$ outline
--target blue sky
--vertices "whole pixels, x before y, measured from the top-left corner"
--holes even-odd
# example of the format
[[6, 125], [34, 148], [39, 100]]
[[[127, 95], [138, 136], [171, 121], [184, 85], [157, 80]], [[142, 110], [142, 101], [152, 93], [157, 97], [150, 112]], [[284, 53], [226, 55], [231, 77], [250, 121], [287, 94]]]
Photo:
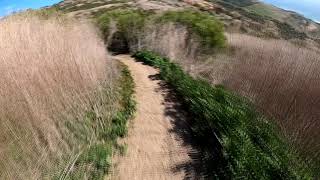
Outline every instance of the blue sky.
[[284, 9], [295, 11], [299, 13], [304, 15], [304, 16], [314, 20], [318, 22], [320, 22], [320, 0], [263, 0], [264, 2], [275, 5]]
[[0, 0], [0, 16], [3, 16], [11, 13], [11, 12], [29, 8], [38, 8], [53, 4], [62, 1], [60, 0]]

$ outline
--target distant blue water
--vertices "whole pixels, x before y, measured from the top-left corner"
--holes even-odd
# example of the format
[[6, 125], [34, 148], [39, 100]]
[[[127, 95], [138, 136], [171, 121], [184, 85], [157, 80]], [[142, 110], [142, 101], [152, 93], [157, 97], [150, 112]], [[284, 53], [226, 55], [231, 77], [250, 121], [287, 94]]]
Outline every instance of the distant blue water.
[[0, 0], [0, 16], [1, 16], [7, 15], [15, 11], [24, 10], [24, 9], [33, 8], [33, 9], [42, 7], [54, 4], [59, 2], [62, 0]]
[[315, 21], [320, 22], [320, 0], [261, 0], [264, 1], [266, 3], [274, 5], [287, 10], [291, 10], [299, 13], [303, 15], [308, 18], [312, 19]]

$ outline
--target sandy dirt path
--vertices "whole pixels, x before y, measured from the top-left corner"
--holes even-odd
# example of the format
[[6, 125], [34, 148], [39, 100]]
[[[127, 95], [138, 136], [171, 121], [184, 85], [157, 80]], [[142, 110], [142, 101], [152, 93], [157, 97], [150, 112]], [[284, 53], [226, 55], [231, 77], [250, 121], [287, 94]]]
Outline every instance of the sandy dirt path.
[[164, 83], [157, 78], [158, 70], [136, 61], [129, 56], [123, 55], [114, 57], [127, 65], [133, 77], [136, 84], [135, 92], [136, 90], [137, 111], [135, 119], [131, 123], [128, 136], [125, 140], [128, 148], [125, 156], [120, 158], [114, 171], [112, 179], [129, 180], [163, 180], [190, 179], [192, 176], [192, 171], [188, 166], [193, 159], [189, 155], [194, 153], [191, 147], [186, 142], [184, 133], [186, 125], [184, 112], [178, 110], [180, 105], [173, 101], [174, 97], [170, 97], [169, 90]]

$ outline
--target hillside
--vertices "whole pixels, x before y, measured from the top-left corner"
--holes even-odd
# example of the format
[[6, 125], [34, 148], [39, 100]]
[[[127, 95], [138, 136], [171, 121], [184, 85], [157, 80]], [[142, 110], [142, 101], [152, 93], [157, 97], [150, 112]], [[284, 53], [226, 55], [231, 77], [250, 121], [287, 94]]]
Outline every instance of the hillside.
[[308, 35], [313, 38], [319, 38], [320, 29], [320, 25], [317, 23], [309, 19], [304, 17], [296, 12], [290, 11], [285, 10], [272, 5], [266, 4], [256, 0], [221, 0], [215, 1], [215, 0], [212, 2], [220, 3], [226, 7], [229, 5], [240, 8], [249, 12], [263, 17], [267, 19], [274, 20], [284, 23], [286, 23], [291, 26], [295, 29], [301, 32], [305, 32]]
[[294, 12], [287, 11], [255, 0], [65, 0], [55, 5], [37, 10], [28, 10], [12, 14], [0, 20], [0, 82], [0, 179], [90, 179], [94, 180], [111, 179], [144, 179], [148, 180], [177, 179], [250, 179], [308, 180], [320, 178], [320, 70], [320, 50], [319, 29], [320, 25]]
[[[320, 36], [320, 25], [317, 23], [295, 12], [289, 11], [284, 10], [274, 6], [266, 4], [256, 0], [242, 0], [238, 1], [230, 0], [213, 0], [213, 2], [222, 6], [225, 10], [223, 13], [232, 17], [232, 23], [236, 19], [242, 20], [242, 25], [239, 29], [243, 28], [244, 31], [250, 31], [248, 26], [243, 26], [243, 22], [247, 22], [251, 26], [255, 24], [257, 25], [257, 31], [261, 30], [266, 28], [265, 33], [269, 34], [270, 36], [279, 37], [286, 39], [308, 39], [319, 40]], [[241, 16], [237, 18], [237, 16], [233, 15], [235, 12], [239, 13]]]
[[266, 4], [256, 0], [242, 0], [238, 1], [232, 0], [162, 0], [158, 1], [146, 0], [81, 0], [77, 1], [73, 0], [65, 0], [54, 6], [59, 9], [70, 14], [70, 15], [79, 17], [84, 16], [91, 16], [96, 15], [105, 10], [118, 9], [122, 8], [131, 9], [141, 8], [141, 9], [153, 11], [160, 11], [174, 9], [192, 8], [210, 12], [220, 19], [225, 24], [226, 31], [231, 32], [239, 32], [260, 37], [291, 40], [290, 41], [310, 47], [319, 46], [320, 38], [320, 24], [317, 23], [295, 12], [287, 11], [271, 5]]

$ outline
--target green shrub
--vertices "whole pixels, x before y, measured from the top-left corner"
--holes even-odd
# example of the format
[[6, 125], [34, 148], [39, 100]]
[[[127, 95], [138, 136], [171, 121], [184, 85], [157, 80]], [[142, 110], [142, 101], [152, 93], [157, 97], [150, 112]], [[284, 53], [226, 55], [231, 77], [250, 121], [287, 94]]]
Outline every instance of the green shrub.
[[102, 31], [105, 37], [109, 37], [110, 23], [112, 19], [117, 25], [117, 29], [118, 33], [121, 33], [121, 37], [125, 39], [128, 43], [130, 47], [138, 44], [138, 40], [143, 34], [147, 23], [149, 24], [166, 23], [171, 22], [175, 23], [180, 24], [187, 27], [189, 32], [197, 38], [203, 46], [203, 50], [214, 48], [221, 48], [226, 46], [226, 39], [223, 32], [224, 31], [223, 24], [217, 20], [211, 15], [206, 13], [195, 11], [190, 10], [182, 11], [171, 11], [167, 12], [160, 16], [154, 16], [148, 12], [137, 10], [113, 10], [115, 11], [110, 11], [98, 17], [98, 25]]
[[196, 140], [201, 146], [203, 157], [202, 162], [204, 162], [210, 178], [219, 179], [312, 179], [312, 176], [304, 162], [300, 160], [280, 135], [274, 125], [268, 121], [262, 116], [256, 112], [252, 105], [247, 100], [232, 93], [220, 86], [213, 87], [208, 83], [202, 80], [198, 80], [185, 73], [180, 66], [171, 62], [167, 59], [161, 57], [151, 52], [143, 51], [135, 54], [134, 57], [150, 65], [160, 68], [160, 77], [169, 83], [181, 98], [192, 118], [191, 122], [191, 127]]
[[[78, 165], [90, 167], [91, 168], [86, 168], [87, 179], [102, 179], [109, 170], [111, 166], [112, 151], [112, 147], [111, 145], [103, 144], [95, 144], [84, 151], [80, 156], [77, 161], [75, 165], [77, 166]], [[71, 174], [70, 178], [75, 180], [76, 176], [75, 174]]]
[[110, 18], [109, 14], [104, 14], [100, 16], [99, 17], [97, 20], [97, 24], [103, 34], [103, 35], [106, 39], [109, 35], [109, 32]]
[[193, 33], [199, 36], [202, 44], [207, 46], [211, 48], [217, 48], [223, 47], [226, 45], [224, 33], [224, 29], [223, 24], [216, 19], [211, 15], [206, 13], [190, 10], [186, 10], [182, 11], [171, 11], [164, 13], [160, 18], [159, 16], [158, 21], [163, 23], [170, 22], [181, 24], [188, 27], [191, 31]]
[[124, 39], [126, 39], [129, 43], [133, 44], [137, 42], [139, 34], [140, 35], [141, 34], [147, 18], [148, 14], [142, 11], [136, 10], [113, 10], [115, 11], [110, 11], [106, 13], [105, 13], [98, 17], [97, 22], [98, 25], [102, 31], [105, 37], [108, 37], [110, 32], [109, 33], [110, 27], [110, 22], [112, 21], [116, 22], [118, 34], [120, 32]]
[[112, 122], [111, 130], [110, 134], [106, 135], [109, 137], [124, 137], [127, 133], [127, 121], [132, 118], [136, 109], [136, 103], [133, 99], [134, 89], [134, 82], [129, 71], [127, 67], [123, 67], [122, 74], [123, 76], [120, 82], [121, 86], [121, 89], [120, 94], [121, 98], [120, 103], [122, 108], [116, 115], [113, 119]]

